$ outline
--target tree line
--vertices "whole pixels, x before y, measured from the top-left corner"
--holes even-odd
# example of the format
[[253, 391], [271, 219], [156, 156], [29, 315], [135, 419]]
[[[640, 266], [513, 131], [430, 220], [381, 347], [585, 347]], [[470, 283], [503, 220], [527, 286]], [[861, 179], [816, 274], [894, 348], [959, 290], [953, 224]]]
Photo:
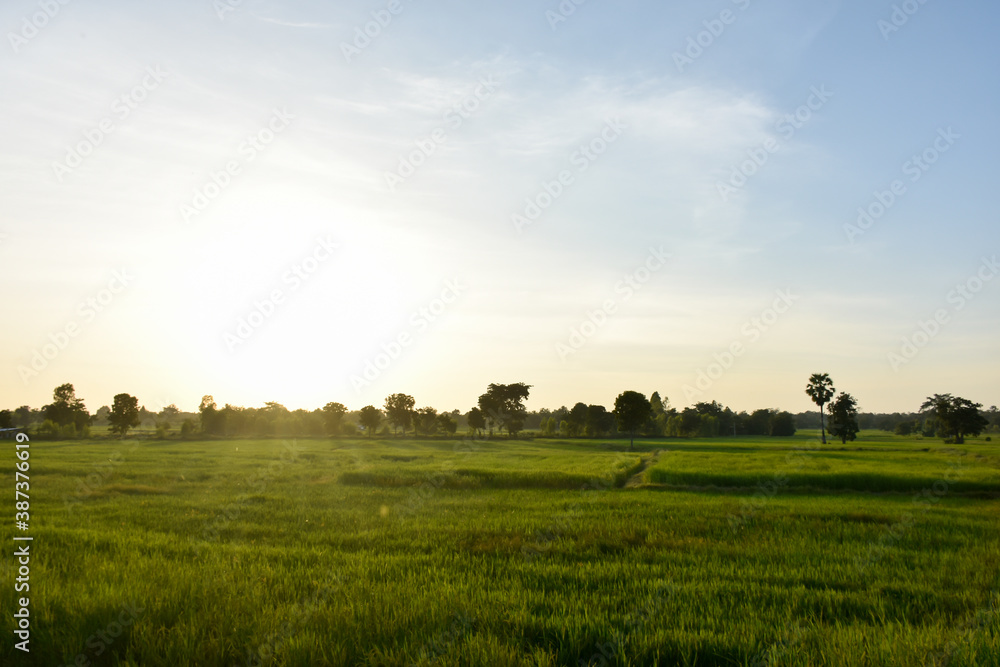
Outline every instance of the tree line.
[[122, 437], [142, 424], [154, 430], [158, 438], [230, 437], [383, 436], [453, 436], [461, 429], [486, 437], [501, 435], [514, 438], [527, 431], [533, 436], [570, 438], [649, 437], [792, 436], [801, 421], [803, 428], [820, 428], [824, 443], [827, 433], [845, 443], [854, 439], [861, 428], [879, 428], [905, 435], [939, 436], [957, 442], [991, 429], [1000, 431], [1000, 416], [995, 406], [983, 413], [981, 404], [947, 394], [929, 396], [916, 413], [888, 415], [860, 415], [857, 400], [848, 393], [837, 394], [828, 374], [813, 374], [805, 390], [819, 408], [817, 424], [814, 413], [793, 414], [773, 409], [737, 412], [717, 402], [699, 402], [679, 410], [670, 406], [669, 400], [654, 391], [648, 398], [638, 391], [625, 391], [617, 397], [613, 407], [579, 402], [571, 406], [527, 412], [524, 404], [532, 387], [524, 383], [490, 384], [469, 411], [441, 411], [429, 406], [417, 408], [414, 396], [397, 392], [386, 397], [382, 406], [368, 405], [353, 411], [335, 401], [313, 410], [290, 410], [275, 401], [256, 409], [226, 404], [220, 408], [212, 396], [203, 396], [197, 413], [183, 412], [171, 404], [154, 413], [139, 405], [136, 397], [126, 393], [116, 394], [110, 406], [104, 406], [91, 415], [69, 382], [54, 388], [52, 402], [37, 410], [24, 405], [14, 410], [0, 410], [0, 428], [25, 428], [38, 438], [66, 439], [91, 437], [91, 426], [106, 426], [111, 434]]

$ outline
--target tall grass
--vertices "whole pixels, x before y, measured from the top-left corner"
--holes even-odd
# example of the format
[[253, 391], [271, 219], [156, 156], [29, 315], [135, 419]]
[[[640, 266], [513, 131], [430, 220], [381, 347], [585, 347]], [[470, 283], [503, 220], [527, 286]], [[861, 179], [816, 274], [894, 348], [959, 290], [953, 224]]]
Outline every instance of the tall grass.
[[[589, 443], [488, 441], [469, 454], [451, 442], [396, 440], [300, 440], [291, 448], [276, 439], [214, 442], [86, 443], [32, 443], [32, 652], [26, 661], [8, 640], [0, 651], [4, 664], [73, 664], [77, 659], [107, 665], [566, 665], [570, 664], [667, 665], [919, 665], [939, 654], [951, 665], [997, 664], [1000, 659], [998, 568], [1000, 564], [1000, 503], [965, 492], [995, 491], [997, 448], [969, 443], [958, 452], [920, 451], [927, 443], [896, 443], [897, 452], [820, 452], [748, 513], [760, 480], [774, 479], [789, 451], [752, 441], [724, 443], [737, 451], [696, 451], [723, 443], [642, 442], [634, 455]], [[947, 461], [960, 458], [968, 463], [946, 491], [914, 510], [913, 490], [947, 472]], [[656, 449], [667, 449], [645, 473], [649, 479], [683, 479], [677, 487], [620, 488]], [[141, 612], [110, 644], [93, 637], [113, 626], [125, 606]], [[14, 607], [14, 591], [7, 585], [0, 594], [5, 610]], [[716, 491], [707, 491], [700, 475], [715, 476]], [[735, 531], [732, 516], [747, 518]], [[823, 493], [791, 492], [808, 486]]]

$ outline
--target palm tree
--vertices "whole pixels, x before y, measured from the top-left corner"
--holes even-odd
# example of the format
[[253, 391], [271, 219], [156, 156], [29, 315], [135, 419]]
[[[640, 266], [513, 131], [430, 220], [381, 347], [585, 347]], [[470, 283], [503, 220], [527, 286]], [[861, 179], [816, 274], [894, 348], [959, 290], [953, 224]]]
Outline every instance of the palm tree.
[[811, 375], [810, 379], [805, 391], [820, 408], [821, 412], [821, 425], [822, 443], [826, 445], [824, 408], [825, 404], [830, 401], [835, 392], [832, 381], [827, 373]]

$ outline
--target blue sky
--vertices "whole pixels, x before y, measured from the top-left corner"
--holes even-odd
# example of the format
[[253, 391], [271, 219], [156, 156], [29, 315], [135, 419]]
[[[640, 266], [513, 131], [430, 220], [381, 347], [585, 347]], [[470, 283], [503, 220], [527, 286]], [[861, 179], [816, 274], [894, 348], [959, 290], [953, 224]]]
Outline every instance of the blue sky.
[[[468, 409], [490, 381], [532, 383], [531, 408], [613, 401], [622, 390], [659, 391], [677, 407], [712, 399], [739, 408], [809, 409], [804, 383], [812, 372], [827, 372], [868, 411], [915, 410], [928, 394], [949, 392], [996, 405], [1000, 280], [993, 280], [1000, 243], [993, 186], [998, 141], [997, 6], [984, 2], [789, 2], [749, 0], [704, 3], [584, 2], [556, 23], [560, 3], [285, 2], [16, 2], [1, 7], [0, 105], [0, 258], [9, 323], [2, 331], [0, 405], [43, 405], [60, 382], [72, 382], [92, 410], [127, 391], [153, 410], [171, 402], [190, 410], [206, 392], [222, 403], [316, 408], [331, 400], [357, 408], [400, 390], [440, 409]], [[858, 228], [859, 207], [876, 214]]]

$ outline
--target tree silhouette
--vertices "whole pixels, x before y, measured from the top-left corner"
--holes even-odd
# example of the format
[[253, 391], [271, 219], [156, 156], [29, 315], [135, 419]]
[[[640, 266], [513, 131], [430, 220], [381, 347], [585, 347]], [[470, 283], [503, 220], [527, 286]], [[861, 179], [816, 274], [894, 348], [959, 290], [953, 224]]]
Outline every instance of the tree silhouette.
[[841, 393], [831, 404], [831, 435], [841, 438], [843, 445], [848, 441], [854, 441], [859, 430], [858, 420], [857, 401], [849, 393]]
[[832, 381], [827, 373], [811, 375], [809, 382], [805, 391], [820, 408], [821, 414], [821, 425], [822, 443], [827, 444], [825, 436], [825, 420], [824, 407], [830, 400], [833, 396], [835, 392]]
[[108, 416], [108, 420], [111, 432], [116, 433], [123, 439], [130, 428], [138, 426], [140, 422], [138, 403], [137, 398], [125, 393], [120, 393], [114, 397], [112, 408]]
[[960, 397], [954, 397], [950, 394], [935, 394], [924, 402], [921, 407], [921, 411], [933, 411], [942, 429], [953, 437], [956, 444], [963, 444], [965, 435], [977, 436], [989, 426], [989, 421], [982, 416], [979, 411], [982, 405]]
[[387, 419], [393, 426], [395, 432], [398, 428], [402, 427], [404, 434], [413, 421], [413, 409], [415, 404], [415, 400], [412, 396], [400, 393], [396, 393], [389, 396], [385, 399], [384, 409]]
[[633, 391], [625, 391], [616, 398], [614, 412], [619, 429], [630, 434], [630, 451], [634, 450], [634, 436], [636, 432], [649, 418], [651, 414], [651, 407], [650, 403], [643, 394]]
[[368, 436], [372, 437], [382, 419], [382, 412], [373, 406], [369, 405], [364, 407], [360, 410], [359, 421], [361, 425], [366, 431]]

